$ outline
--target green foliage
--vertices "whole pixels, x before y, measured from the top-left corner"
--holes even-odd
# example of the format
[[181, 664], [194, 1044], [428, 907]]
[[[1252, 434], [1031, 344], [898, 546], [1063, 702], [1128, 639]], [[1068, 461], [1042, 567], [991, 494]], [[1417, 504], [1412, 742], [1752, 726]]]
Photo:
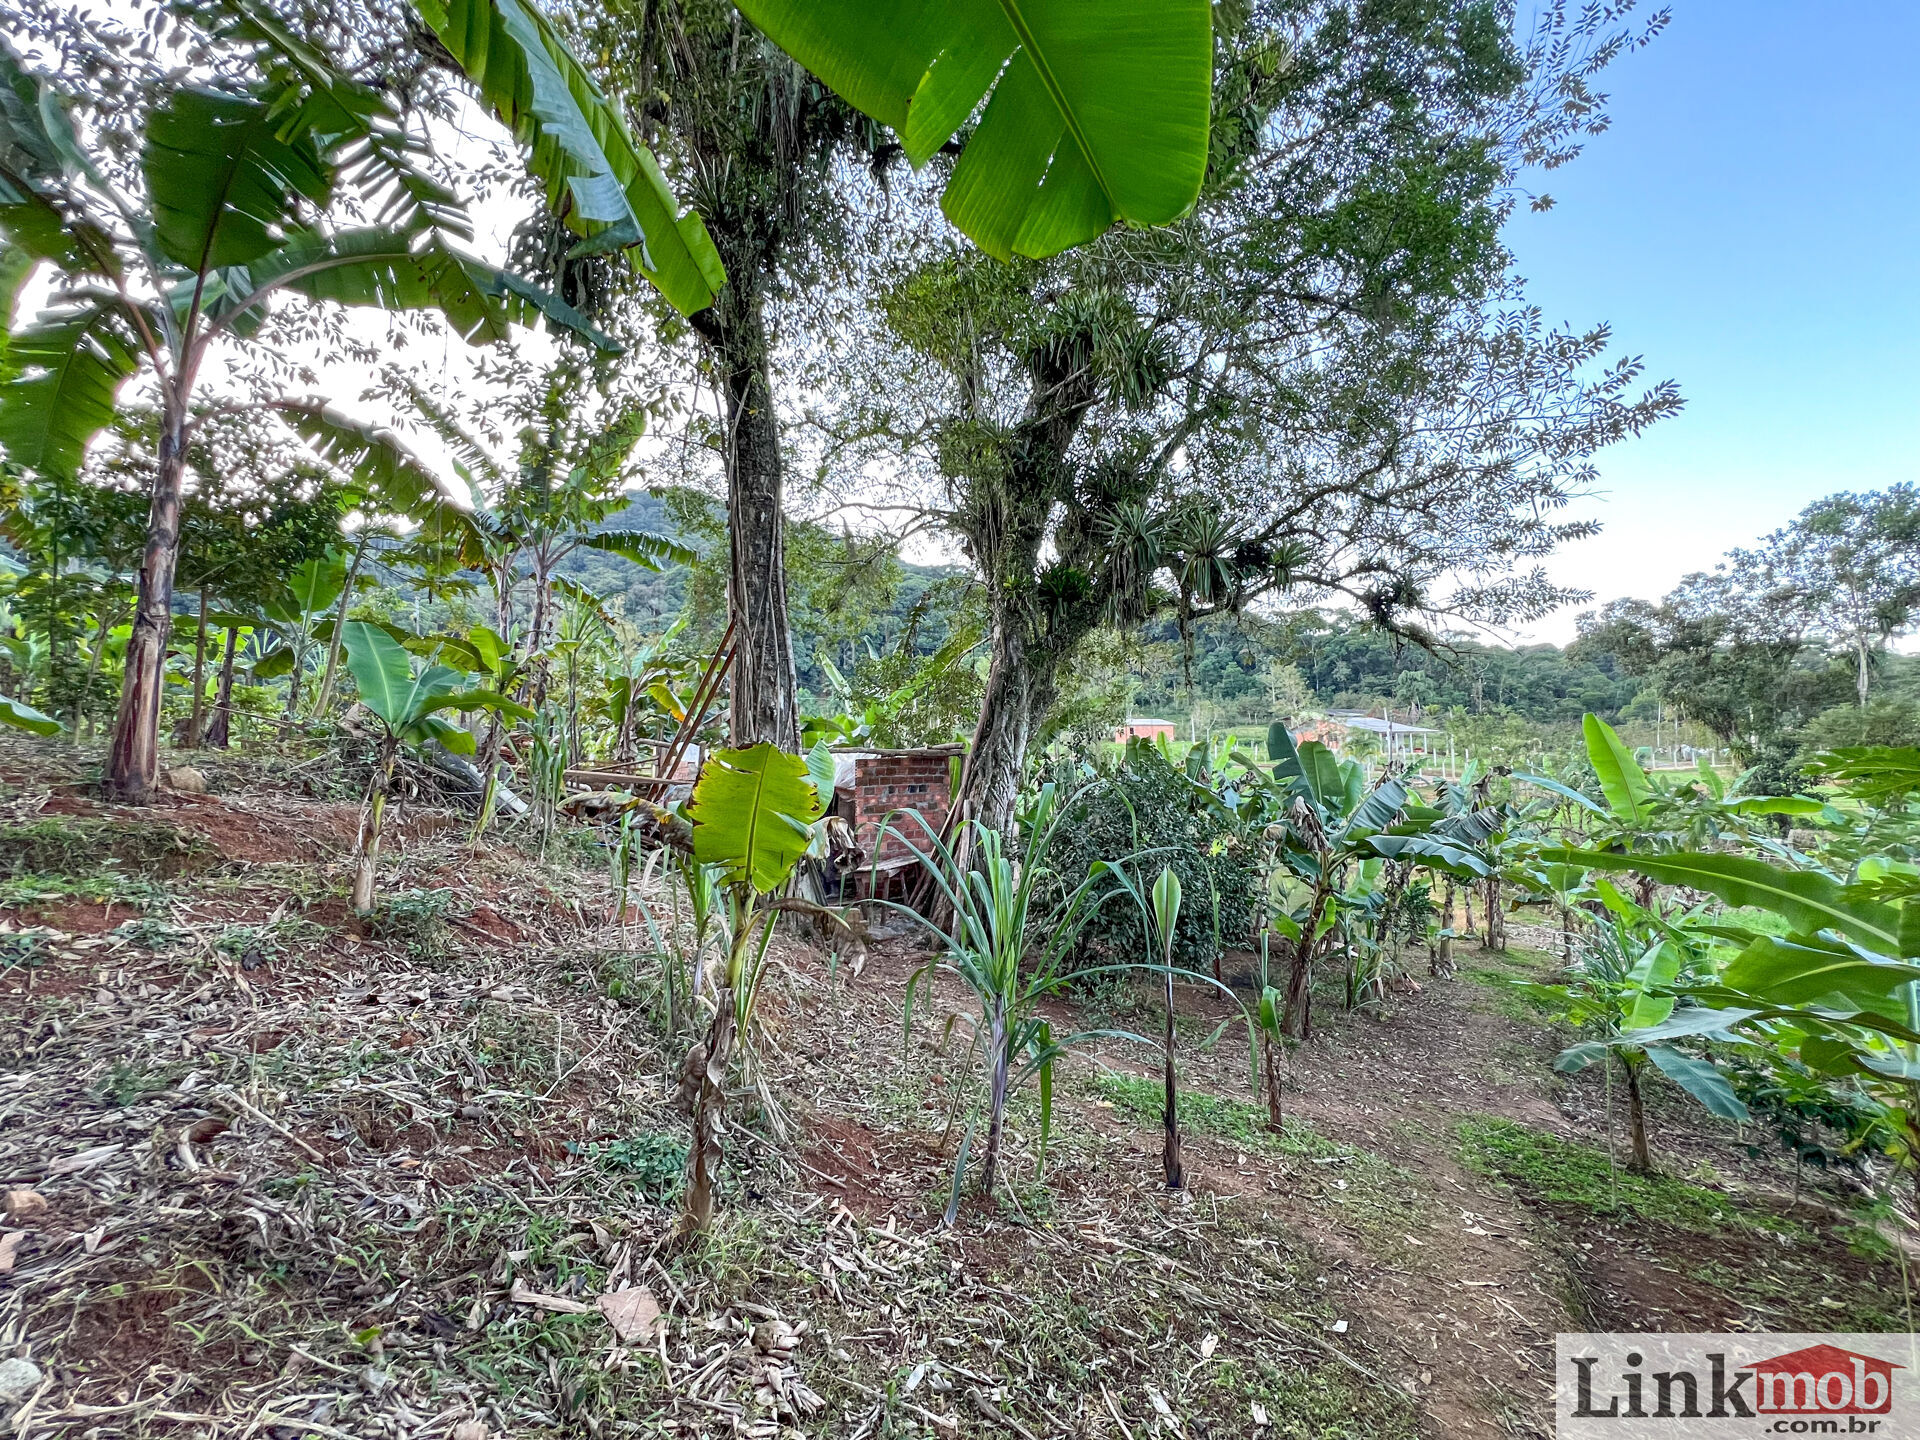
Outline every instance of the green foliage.
[[60, 733], [65, 727], [61, 722], [20, 701], [0, 696], [0, 725], [45, 736]]
[[1466, 1119], [1459, 1127], [1463, 1162], [1471, 1169], [1514, 1186], [1529, 1199], [1607, 1216], [1630, 1214], [1655, 1223], [1705, 1235], [1743, 1229], [1791, 1234], [1798, 1229], [1746, 1208], [1717, 1192], [1674, 1178], [1633, 1175], [1611, 1162], [1604, 1151], [1537, 1131], [1503, 1118]]
[[655, 1204], [671, 1205], [678, 1199], [688, 1159], [688, 1147], [685, 1142], [665, 1134], [647, 1133], [638, 1136], [588, 1144], [583, 1153], [604, 1170], [627, 1178], [640, 1193]]
[[582, 240], [580, 252], [627, 251], [634, 266], [684, 315], [707, 308], [726, 281], [725, 269], [697, 212], [682, 215], [655, 158], [631, 136], [620, 106], [610, 101], [540, 9], [521, 0], [422, 0], [420, 13], [477, 87], [485, 103], [529, 150], [528, 169], [544, 184], [548, 204]]
[[[1250, 944], [1253, 912], [1263, 874], [1251, 832], [1211, 791], [1154, 749], [1142, 746], [1130, 748], [1116, 773], [1068, 792], [1061, 801], [1062, 825], [1051, 860], [1056, 890], [1069, 890], [1087, 876], [1095, 863], [1135, 854], [1145, 866], [1170, 866], [1185, 897], [1173, 933], [1173, 964], [1192, 971], [1210, 968], [1225, 946]], [[1122, 888], [1115, 877], [1095, 881], [1093, 911], [1084, 938], [1088, 958], [1131, 959], [1142, 954], [1141, 915], [1130, 906], [1104, 903]]]
[[762, 894], [778, 890], [812, 842], [811, 826], [824, 810], [805, 761], [764, 743], [748, 749], [719, 751], [707, 758], [687, 811], [693, 826], [694, 856], [703, 865], [717, 866], [727, 884], [742, 885]]
[[741, 8], [762, 30], [856, 107], [898, 131], [910, 161], [921, 166], [978, 110], [983, 95], [993, 92], [947, 184], [942, 205], [953, 224], [996, 258], [1049, 255], [1092, 238], [1116, 222], [1162, 225], [1185, 213], [1195, 200], [1206, 165], [1212, 58], [1210, 9], [1203, 1], [1107, 0], [1099, 6], [1034, 0], [1015, 6], [972, 0], [933, 7], [864, 4], [857, 0], [743, 0]]
[[378, 939], [398, 941], [414, 956], [425, 959], [436, 957], [444, 950], [450, 931], [449, 921], [459, 914], [459, 895], [449, 888], [425, 889], [413, 888], [385, 896], [366, 921], [369, 934]]

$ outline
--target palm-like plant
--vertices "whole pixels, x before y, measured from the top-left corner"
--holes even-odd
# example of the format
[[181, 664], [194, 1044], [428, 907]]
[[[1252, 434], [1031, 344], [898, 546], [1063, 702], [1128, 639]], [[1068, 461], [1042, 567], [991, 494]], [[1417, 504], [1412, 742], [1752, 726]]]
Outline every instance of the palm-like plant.
[[360, 703], [379, 727], [375, 761], [357, 841], [352, 903], [356, 912], [372, 911], [385, 808], [399, 754], [404, 746], [436, 741], [454, 754], [474, 754], [473, 734], [445, 718], [444, 712], [486, 710], [530, 720], [532, 712], [494, 691], [461, 685], [458, 671], [431, 662], [416, 671], [404, 646], [384, 630], [365, 621], [348, 621], [343, 635], [347, 666], [358, 688]]
[[[8, 339], [10, 378], [0, 388], [0, 441], [12, 463], [43, 473], [73, 475], [91, 439], [111, 421], [123, 384], [144, 369], [157, 393], [160, 422], [149, 524], [108, 781], [125, 798], [142, 799], [155, 783], [162, 686], [188, 449], [194, 440], [199, 379], [222, 348], [259, 342], [269, 306], [284, 298], [437, 313], [471, 343], [491, 342], [536, 313], [610, 346], [563, 302], [464, 250], [472, 228], [457, 198], [433, 175], [426, 144], [381, 92], [352, 78], [257, 14], [226, 28], [225, 79], [214, 85], [170, 79], [152, 96], [130, 189], [110, 179], [69, 118], [69, 98], [0, 40], [0, 226], [9, 254], [51, 265], [58, 276], [50, 307]], [[7, 266], [9, 300], [31, 267]]]
[[[1023, 820], [1018, 859], [998, 830], [970, 821], [957, 848], [920, 820], [924, 850], [914, 837], [894, 831], [932, 874], [950, 921], [943, 927], [897, 902], [881, 901], [928, 931], [941, 949], [910, 976], [905, 996], [903, 1039], [911, 1037], [916, 993], [931, 995], [936, 971], [958, 978], [980, 1008], [971, 1018], [971, 1052], [982, 1052], [987, 1074], [982, 1189], [990, 1196], [998, 1179], [1007, 1101], [1028, 1080], [1038, 1080], [1041, 1112], [1041, 1165], [1051, 1124], [1054, 1063], [1076, 1043], [1102, 1037], [1141, 1038], [1124, 1032], [1099, 1029], [1056, 1038], [1038, 1003], [1065, 985], [1067, 960], [1089, 916], [1108, 877], [1105, 866], [1062, 894], [1047, 860], [1062, 815], [1050, 784], [1038, 793]], [[952, 1224], [957, 1214], [979, 1115], [977, 1108], [959, 1147], [945, 1223]]]

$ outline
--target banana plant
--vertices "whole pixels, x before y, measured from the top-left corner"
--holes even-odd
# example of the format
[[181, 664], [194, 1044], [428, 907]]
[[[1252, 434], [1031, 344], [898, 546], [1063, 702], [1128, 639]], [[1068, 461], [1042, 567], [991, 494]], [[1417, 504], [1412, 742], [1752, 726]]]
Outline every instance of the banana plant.
[[617, 348], [562, 300], [468, 252], [473, 230], [462, 201], [434, 178], [426, 137], [407, 124], [392, 99], [292, 39], [264, 10], [245, 7], [213, 37], [226, 61], [215, 84], [178, 71], [146, 98], [141, 151], [131, 165], [111, 165], [69, 117], [71, 98], [56, 79], [33, 72], [8, 41], [0, 38], [0, 231], [9, 252], [51, 266], [55, 279], [47, 308], [7, 338], [7, 377], [0, 385], [0, 442], [12, 464], [46, 475], [73, 476], [93, 438], [111, 422], [126, 382], [144, 372], [157, 396], [160, 420], [149, 522], [107, 783], [122, 799], [144, 800], [157, 781], [159, 724], [188, 452], [198, 431], [198, 379], [218, 368], [218, 354], [262, 343], [266, 310], [282, 300], [439, 313], [464, 340], [481, 345], [538, 316], [608, 348]]
[[280, 631], [287, 645], [277, 655], [285, 657], [282, 664], [263, 671], [256, 667], [256, 678], [269, 678], [284, 671], [290, 679], [285, 714], [290, 721], [299, 713], [301, 688], [321, 625], [325, 624], [346, 587], [348, 572], [347, 560], [336, 552], [305, 561], [288, 577], [286, 585], [262, 607], [265, 615]]
[[[480, 679], [481, 687], [502, 695], [512, 695], [520, 685], [527, 664], [498, 632], [485, 625], [474, 625], [461, 637], [424, 637], [407, 643], [408, 648], [431, 654]], [[500, 793], [500, 755], [505, 733], [498, 712], [490, 715], [484, 742], [478, 746], [476, 765], [482, 776], [482, 795], [468, 843], [476, 845], [491, 823]]]
[[398, 758], [403, 747], [435, 741], [455, 754], [472, 755], [476, 747], [472, 733], [446, 719], [444, 711], [487, 711], [529, 721], [533, 712], [493, 690], [461, 686], [459, 672], [432, 662], [416, 671], [406, 649], [385, 630], [365, 621], [347, 621], [343, 637], [347, 667], [358, 688], [359, 702], [378, 727], [375, 761], [356, 845], [352, 905], [362, 915], [372, 911], [385, 808]]
[[1725, 1077], [1712, 1062], [1647, 1035], [1674, 1014], [1679, 989], [1711, 977], [1711, 935], [1684, 921], [1672, 922], [1631, 900], [1603, 878], [1593, 886], [1608, 912], [1608, 920], [1586, 936], [1560, 984], [1527, 982], [1521, 987], [1553, 1002], [1559, 1017], [1579, 1028], [1597, 1032], [1596, 1037], [1565, 1048], [1553, 1064], [1560, 1073], [1576, 1073], [1596, 1063], [1619, 1062], [1625, 1081], [1631, 1170], [1651, 1174], [1653, 1165], [1645, 1114], [1643, 1080], [1649, 1063], [1713, 1114], [1743, 1122], [1750, 1117]]
[[705, 1232], [711, 1222], [723, 1147], [726, 1090], [737, 1049], [750, 1048], [757, 1000], [775, 916], [782, 909], [820, 910], [801, 901], [772, 899], [786, 884], [811, 843], [812, 825], [825, 809], [805, 761], [765, 743], [747, 749], [718, 751], [707, 759], [686, 806], [692, 861], [713, 869], [724, 896], [727, 952], [711, 998], [713, 1014], [704, 1040], [690, 1052], [684, 1072], [694, 1080], [692, 1167], [682, 1224], [685, 1232]]
[[1847, 880], [1814, 870], [1795, 870], [1750, 856], [1691, 852], [1646, 855], [1561, 849], [1543, 852], [1548, 861], [1608, 872], [1635, 871], [1649, 881], [1704, 892], [1735, 908], [1760, 908], [1786, 921], [1791, 933], [1779, 937], [1721, 919], [1711, 930], [1732, 952], [1717, 976], [1703, 982], [1670, 984], [1675, 999], [1689, 1002], [1648, 1027], [1625, 1034], [1627, 1042], [1646, 1045], [1687, 1037], [1761, 1040], [1794, 1057], [1815, 1074], [1847, 1078], [1882, 1099], [1894, 1121], [1897, 1158], [1920, 1184], [1920, 866], [1887, 858], [1862, 861]]

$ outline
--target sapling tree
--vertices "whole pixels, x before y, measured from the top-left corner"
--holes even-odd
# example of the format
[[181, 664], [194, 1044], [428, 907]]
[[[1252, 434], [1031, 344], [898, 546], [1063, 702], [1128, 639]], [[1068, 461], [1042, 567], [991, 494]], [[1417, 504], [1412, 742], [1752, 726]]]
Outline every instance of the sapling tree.
[[528, 721], [533, 712], [494, 691], [461, 685], [458, 671], [432, 662], [416, 670], [404, 646], [384, 629], [364, 621], [347, 621], [343, 640], [348, 670], [357, 685], [360, 705], [377, 725], [375, 759], [356, 844], [352, 904], [359, 914], [372, 911], [386, 805], [398, 757], [405, 746], [437, 742], [452, 753], [472, 755], [476, 746], [471, 732], [447, 720], [444, 711], [492, 711]]

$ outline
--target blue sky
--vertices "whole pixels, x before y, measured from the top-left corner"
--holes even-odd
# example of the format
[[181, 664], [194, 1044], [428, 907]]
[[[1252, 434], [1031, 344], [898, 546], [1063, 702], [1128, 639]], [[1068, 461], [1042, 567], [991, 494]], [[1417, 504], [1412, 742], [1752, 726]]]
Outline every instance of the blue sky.
[[[1751, 542], [1824, 494], [1920, 479], [1920, 4], [1912, 0], [1672, 0], [1673, 23], [1651, 46], [1621, 58], [1603, 77], [1614, 122], [1574, 163], [1535, 182], [1558, 202], [1549, 213], [1516, 215], [1507, 233], [1531, 292], [1551, 318], [1582, 325], [1610, 320], [1620, 353], [1644, 355], [1650, 377], [1674, 376], [1688, 401], [1683, 414], [1600, 456], [1603, 496], [1579, 507], [1603, 521], [1604, 532], [1549, 562], [1556, 579], [1596, 591], [1597, 603], [1626, 593], [1655, 599], [1686, 571], [1709, 567], [1729, 546]], [[1574, 609], [1531, 627], [1525, 637], [1562, 641], [1572, 634]]]

